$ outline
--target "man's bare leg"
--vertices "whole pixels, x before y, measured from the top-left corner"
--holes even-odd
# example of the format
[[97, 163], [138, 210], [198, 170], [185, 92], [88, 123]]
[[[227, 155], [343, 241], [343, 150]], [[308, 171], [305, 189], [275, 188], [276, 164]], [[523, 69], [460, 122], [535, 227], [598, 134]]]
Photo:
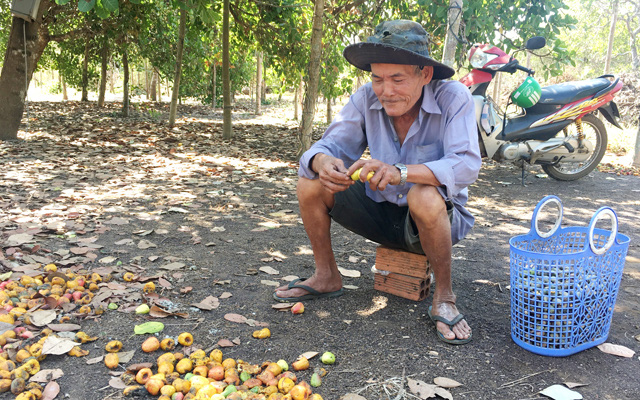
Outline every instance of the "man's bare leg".
[[[418, 229], [422, 247], [429, 260], [435, 279], [435, 290], [433, 296], [432, 315], [437, 315], [452, 321], [459, 313], [455, 305], [456, 298], [452, 289], [451, 266], [451, 253], [452, 249], [451, 234], [451, 228], [444, 200], [435, 187], [426, 185], [413, 185], [407, 197], [411, 215]], [[444, 323], [437, 321], [436, 328], [446, 339], [467, 339], [471, 334], [471, 330], [464, 318], [451, 329]], [[418, 204], [422, 206], [412, 208], [411, 204]], [[426, 203], [429, 207], [423, 207]]]
[[[339, 290], [342, 286], [341, 276], [338, 270], [331, 244], [330, 228], [331, 220], [329, 213], [334, 203], [334, 195], [323, 188], [319, 180], [313, 180], [300, 177], [297, 186], [297, 194], [302, 220], [313, 251], [316, 270], [313, 276], [305, 281], [297, 282], [308, 286], [322, 293]], [[300, 288], [287, 289], [286, 285], [275, 289], [278, 297], [298, 297], [309, 293], [305, 290]]]

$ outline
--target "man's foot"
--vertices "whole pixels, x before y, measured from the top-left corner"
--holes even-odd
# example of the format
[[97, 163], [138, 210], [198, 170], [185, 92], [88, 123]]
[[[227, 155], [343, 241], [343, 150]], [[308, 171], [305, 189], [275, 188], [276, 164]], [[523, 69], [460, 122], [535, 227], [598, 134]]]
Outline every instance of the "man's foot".
[[441, 339], [446, 342], [452, 344], [462, 344], [467, 343], [471, 340], [472, 334], [472, 330], [457, 309], [454, 302], [438, 302], [434, 301], [433, 305], [429, 309], [429, 316], [436, 324], [436, 328]]
[[275, 289], [274, 294], [274, 298], [279, 301], [295, 301], [308, 300], [326, 297], [335, 297], [339, 296], [343, 293], [341, 280], [333, 281], [325, 281], [318, 279], [315, 275], [310, 278], [304, 280], [300, 279], [293, 281], [288, 284]]

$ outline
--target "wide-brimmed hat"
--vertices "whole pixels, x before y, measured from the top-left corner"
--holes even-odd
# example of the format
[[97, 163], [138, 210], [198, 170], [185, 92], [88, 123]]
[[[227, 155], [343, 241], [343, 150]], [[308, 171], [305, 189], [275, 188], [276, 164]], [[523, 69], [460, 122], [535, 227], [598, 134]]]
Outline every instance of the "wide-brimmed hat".
[[429, 56], [428, 34], [420, 24], [407, 20], [394, 20], [380, 23], [375, 29], [374, 35], [369, 37], [367, 41], [350, 45], [344, 49], [343, 54], [347, 61], [361, 70], [371, 71], [371, 63], [377, 63], [398, 64], [424, 66], [432, 66], [434, 70], [433, 79], [448, 79], [456, 72], [450, 67], [436, 61]]

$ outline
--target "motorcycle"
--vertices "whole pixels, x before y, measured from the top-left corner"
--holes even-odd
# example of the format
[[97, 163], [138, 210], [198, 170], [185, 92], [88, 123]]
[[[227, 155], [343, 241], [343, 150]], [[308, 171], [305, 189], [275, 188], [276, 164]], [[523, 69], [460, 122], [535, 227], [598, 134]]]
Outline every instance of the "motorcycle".
[[[599, 112], [611, 124], [622, 129], [617, 120], [620, 116], [613, 97], [622, 87], [623, 83], [612, 75], [603, 75], [597, 78], [563, 83], [540, 88], [534, 77], [535, 71], [521, 65], [516, 59], [497, 47], [489, 44], [476, 44], [469, 51], [470, 64], [474, 69], [459, 80], [471, 90], [475, 105], [481, 155], [499, 162], [511, 161], [522, 167], [522, 181], [524, 185], [524, 163], [541, 165], [544, 171], [554, 179], [564, 181], [576, 180], [585, 176], [595, 169], [604, 156], [607, 146], [607, 133], [604, 124], [594, 113]], [[506, 110], [501, 114], [498, 106], [485, 92], [498, 72], [513, 74], [518, 71], [523, 71], [528, 75], [523, 84], [510, 95], [510, 101], [519, 106], [516, 115], [507, 115]], [[544, 37], [532, 37], [519, 51], [529, 51], [543, 48], [546, 44]]]

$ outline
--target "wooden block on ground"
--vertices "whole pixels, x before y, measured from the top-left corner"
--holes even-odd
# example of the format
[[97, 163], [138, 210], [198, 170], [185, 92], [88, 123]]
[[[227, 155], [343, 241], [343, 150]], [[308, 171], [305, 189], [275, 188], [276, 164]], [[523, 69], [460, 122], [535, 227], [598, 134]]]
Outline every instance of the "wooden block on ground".
[[431, 280], [430, 276], [426, 278], [419, 278], [401, 274], [393, 273], [389, 273], [385, 275], [381, 273], [374, 273], [374, 289], [411, 300], [418, 301], [422, 301], [429, 295]]
[[375, 266], [377, 270], [401, 274], [424, 279], [430, 275], [430, 268], [428, 263], [427, 256], [408, 252], [402, 250], [394, 249], [378, 245], [376, 253], [376, 259]]

